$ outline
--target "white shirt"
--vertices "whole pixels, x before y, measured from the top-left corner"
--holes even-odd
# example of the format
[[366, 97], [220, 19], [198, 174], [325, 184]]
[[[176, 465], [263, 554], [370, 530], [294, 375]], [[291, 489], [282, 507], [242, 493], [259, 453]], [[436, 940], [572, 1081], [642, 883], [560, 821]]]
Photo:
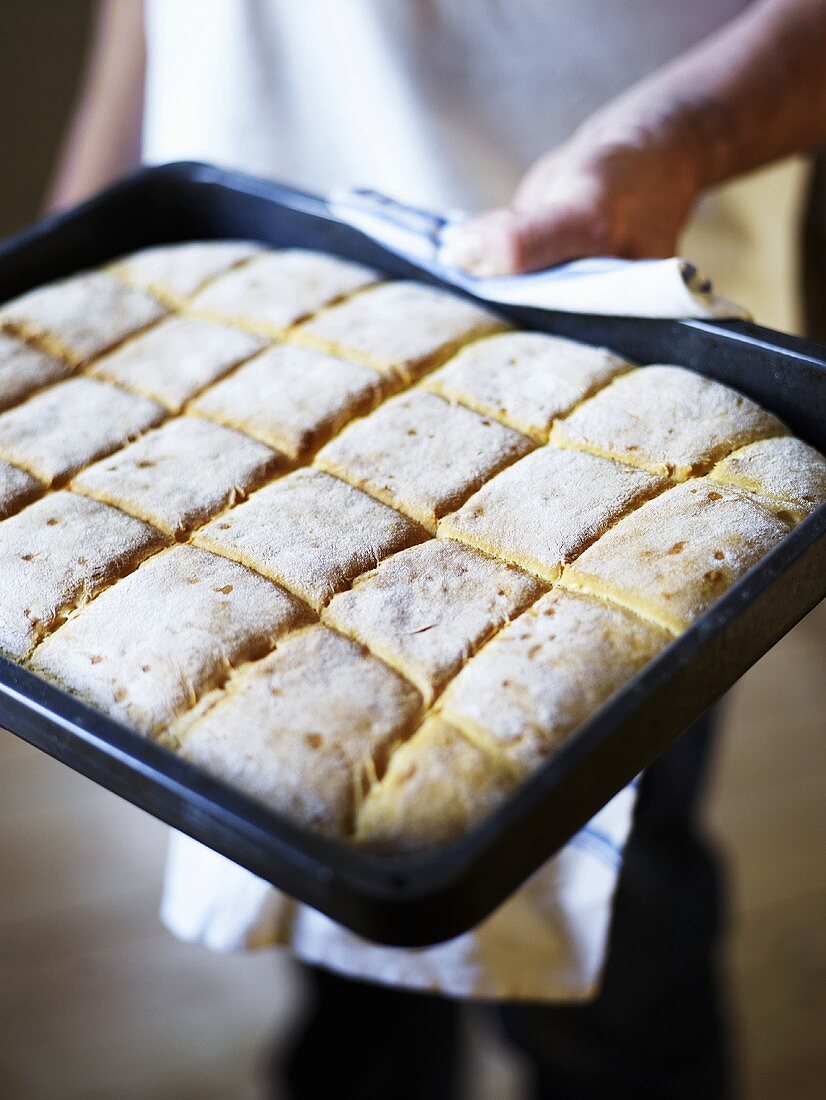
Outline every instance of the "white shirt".
[[482, 208], [508, 201], [521, 174], [537, 156], [563, 141], [589, 114], [633, 83], [721, 26], [745, 6], [744, 0], [432, 0], [174, 0], [149, 0], [147, 17], [149, 56], [145, 149], [149, 160], [170, 160], [183, 154], [321, 191], [361, 183], [424, 206]]
[[[423, 206], [477, 210], [507, 202], [521, 174], [537, 156], [564, 140], [583, 119], [623, 89], [718, 29], [746, 6], [742, 0], [207, 0], [146, 0], [148, 57], [144, 152], [149, 163], [194, 158], [321, 191], [352, 185], [369, 186]], [[728, 187], [702, 202], [681, 251], [714, 277], [718, 292], [747, 306], [760, 322], [787, 330], [798, 327], [796, 234], [804, 168], [788, 163]]]

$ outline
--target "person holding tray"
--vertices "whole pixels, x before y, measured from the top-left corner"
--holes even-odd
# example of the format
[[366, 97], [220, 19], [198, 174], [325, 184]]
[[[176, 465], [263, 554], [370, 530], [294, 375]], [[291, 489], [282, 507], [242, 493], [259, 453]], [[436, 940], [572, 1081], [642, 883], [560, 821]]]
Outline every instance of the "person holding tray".
[[[363, 184], [422, 207], [487, 211], [468, 222], [451, 246], [454, 263], [478, 274], [522, 273], [584, 256], [665, 257], [681, 251], [715, 276], [718, 289], [776, 328], [799, 327], [796, 225], [807, 171], [804, 159], [787, 160], [754, 177], [727, 183], [746, 172], [816, 148], [826, 142], [826, 0], [703, 0], [693, 5], [624, 0], [539, 3], [535, 0], [351, 0], [102, 0], [83, 90], [49, 199], [53, 209], [73, 204], [143, 161], [203, 160], [318, 191]], [[537, 1096], [726, 1096], [731, 1090], [731, 1071], [717, 989], [716, 946], [721, 902], [716, 861], [697, 832], [697, 810], [711, 745], [711, 718], [705, 717], [649, 768], [641, 781], [634, 828], [625, 850], [601, 989], [586, 1002], [562, 1003], [528, 927], [512, 928], [512, 955], [538, 974], [530, 1000], [510, 1001], [504, 988], [495, 1006], [509, 1038], [528, 1060]], [[319, 1095], [331, 1068], [356, 1096], [451, 1096], [459, 1074], [460, 1016], [456, 1000], [348, 979], [330, 969], [306, 968], [314, 1005], [283, 1070], [294, 1096]], [[341, 970], [359, 974], [354, 960]]]

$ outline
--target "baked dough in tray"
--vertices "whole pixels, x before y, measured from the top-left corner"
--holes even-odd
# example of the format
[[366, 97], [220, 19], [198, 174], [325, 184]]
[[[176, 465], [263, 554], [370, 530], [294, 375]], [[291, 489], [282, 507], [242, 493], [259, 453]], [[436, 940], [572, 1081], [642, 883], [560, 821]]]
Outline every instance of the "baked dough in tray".
[[410, 382], [445, 360], [454, 351], [469, 341], [504, 328], [504, 323], [493, 314], [467, 301], [434, 288], [411, 282], [398, 281], [377, 286], [323, 312], [297, 329], [297, 337], [325, 350], [366, 363], [384, 373]]
[[149, 432], [127, 447], [81, 472], [72, 482], [72, 489], [116, 506], [152, 524], [171, 537], [179, 538], [220, 511], [242, 499], [276, 472], [283, 463], [283, 458], [262, 444], [242, 434], [194, 417], [179, 417]]
[[161, 302], [151, 294], [124, 284], [106, 272], [92, 272], [79, 275], [32, 291], [0, 307], [0, 329], [31, 341], [53, 356], [75, 366], [79, 366], [121, 341], [157, 321], [166, 311]]
[[191, 404], [190, 411], [237, 429], [281, 451], [294, 461], [302, 461], [354, 417], [367, 412], [379, 402], [384, 389], [381, 377], [372, 369], [304, 347], [283, 343], [274, 346], [245, 364], [228, 378], [209, 389]]
[[164, 415], [163, 409], [154, 402], [84, 377], [76, 377], [40, 391], [21, 404], [0, 414], [0, 458], [25, 469], [48, 485], [61, 483], [81, 468], [123, 445], [160, 421]]
[[681, 367], [660, 365], [625, 373], [553, 426], [552, 441], [622, 461], [678, 480], [707, 471], [714, 462], [737, 447], [756, 440], [786, 433], [779, 420], [743, 395], [711, 379]]
[[361, 265], [315, 252], [295, 249], [261, 253], [242, 266], [217, 278], [191, 300], [190, 309], [210, 319], [238, 324], [255, 332], [277, 336], [322, 307], [375, 281], [378, 277], [374, 271]]
[[223, 558], [188, 546], [176, 546], [151, 558], [129, 576], [100, 595], [84, 613], [71, 618], [39, 646], [31, 662], [33, 668], [142, 733], [160, 733], [182, 710], [193, 705], [204, 692], [224, 682], [235, 664], [266, 654], [278, 637], [305, 619], [304, 609], [284, 591], [263, 578]]
[[458, 402], [485, 416], [492, 417], [539, 443], [546, 443], [553, 422], [618, 374], [630, 369], [630, 364], [606, 349], [593, 347], [552, 335], [527, 332], [508, 332], [477, 340], [462, 350], [426, 380], [425, 387], [449, 400]]
[[50, 355], [18, 338], [0, 332], [0, 411], [16, 404], [38, 388], [68, 375], [71, 369], [67, 363]]
[[89, 371], [90, 376], [112, 382], [135, 393], [151, 398], [173, 413], [179, 413], [186, 403], [211, 384], [267, 345], [265, 338], [241, 330], [191, 317], [176, 316], [164, 320], [95, 361]]
[[262, 246], [254, 242], [228, 240], [191, 242], [147, 248], [122, 258], [109, 268], [110, 273], [136, 287], [150, 292], [173, 307], [180, 307], [215, 278], [242, 264], [262, 251]]
[[530, 440], [490, 419], [424, 391], [416, 390], [390, 399], [370, 417], [356, 421], [320, 451], [315, 460], [318, 467], [366, 491], [398, 509], [434, 533], [438, 518], [458, 506], [488, 478], [533, 448]]
[[726, 386], [676, 366], [636, 367], [609, 351], [542, 334], [517, 332], [469, 300], [414, 282], [385, 282], [364, 266], [303, 249], [272, 250], [231, 240], [159, 246], [30, 293], [0, 308], [0, 653], [311, 830], [384, 853], [447, 845], [481, 820], [800, 521], [826, 500], [826, 460], [769, 413]]

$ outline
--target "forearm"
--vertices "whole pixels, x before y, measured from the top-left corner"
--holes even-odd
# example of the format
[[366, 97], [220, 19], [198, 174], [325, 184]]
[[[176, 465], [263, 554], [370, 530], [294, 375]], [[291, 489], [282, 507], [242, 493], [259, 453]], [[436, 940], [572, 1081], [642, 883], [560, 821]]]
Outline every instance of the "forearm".
[[100, 0], [83, 86], [58, 161], [47, 201], [47, 209], [59, 209], [76, 203], [122, 175], [138, 163], [141, 131], [145, 57], [142, 0]]
[[562, 145], [540, 158], [523, 177], [509, 207], [490, 211], [466, 225], [453, 239], [447, 260], [478, 274], [498, 274], [539, 269], [583, 256], [610, 255], [633, 259], [673, 255], [683, 228], [699, 195], [708, 187], [792, 153], [805, 152], [826, 144], [826, 0], [756, 0], [747, 11], [689, 52], [660, 69], [591, 117]]
[[633, 137], [672, 154], [681, 152], [692, 161], [699, 190], [793, 153], [810, 151], [826, 143], [826, 0], [760, 0], [706, 41], [639, 84], [590, 119], [579, 133], [588, 139], [622, 140], [624, 129], [634, 129]]

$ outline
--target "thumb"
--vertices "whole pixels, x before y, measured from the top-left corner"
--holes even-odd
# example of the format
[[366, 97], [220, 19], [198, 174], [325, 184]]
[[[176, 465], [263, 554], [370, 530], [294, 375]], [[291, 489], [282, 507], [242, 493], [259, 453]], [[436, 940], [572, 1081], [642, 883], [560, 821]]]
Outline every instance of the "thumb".
[[443, 261], [478, 276], [517, 274], [544, 269], [566, 261], [586, 256], [606, 254], [608, 236], [604, 222], [594, 214], [593, 209], [580, 203], [560, 202], [530, 211], [517, 211], [510, 209], [496, 209], [466, 223], [453, 231], [443, 250]]

